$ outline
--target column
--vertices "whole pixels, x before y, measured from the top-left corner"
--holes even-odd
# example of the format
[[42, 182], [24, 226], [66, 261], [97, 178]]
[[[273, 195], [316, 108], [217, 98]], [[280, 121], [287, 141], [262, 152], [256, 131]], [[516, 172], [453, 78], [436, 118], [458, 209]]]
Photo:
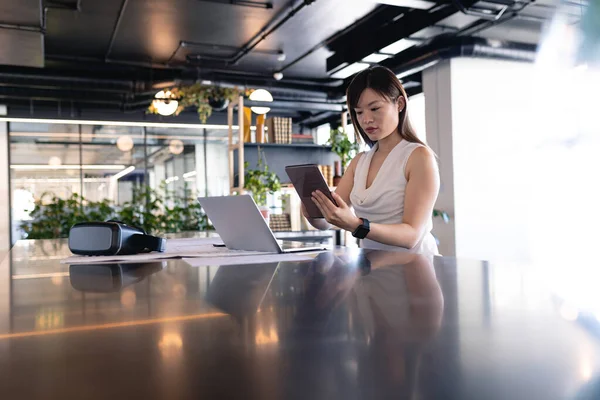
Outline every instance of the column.
[[437, 65], [423, 72], [423, 87], [425, 92], [427, 140], [439, 157], [441, 188], [436, 208], [447, 211], [452, 221], [446, 225], [441, 220], [435, 221], [434, 234], [439, 238], [441, 254], [473, 259], [527, 263], [531, 261], [530, 246], [530, 225], [528, 221], [532, 182], [536, 181], [531, 175], [530, 142], [539, 129], [532, 111], [535, 75], [535, 66], [530, 63], [468, 58], [456, 58]]
[[[4, 257], [11, 246], [10, 239], [11, 224], [10, 211], [10, 191], [9, 178], [10, 174], [9, 157], [9, 147], [8, 122], [0, 122], [0, 262]], [[5, 116], [7, 112], [6, 106], [0, 105], [0, 116]]]
[[425, 101], [425, 122], [427, 143], [437, 155], [441, 182], [439, 196], [435, 208], [448, 213], [450, 220], [448, 224], [438, 218], [434, 219], [433, 235], [439, 240], [439, 252], [445, 256], [456, 256], [454, 197], [454, 175], [452, 121], [451, 82], [451, 72], [450, 61], [446, 61], [424, 71], [422, 78]]
[[[8, 331], [10, 323], [10, 286], [11, 276], [10, 259], [7, 254], [11, 244], [10, 239], [11, 222], [10, 213], [10, 195], [9, 176], [10, 172], [9, 157], [9, 147], [8, 126], [8, 122], [0, 122], [0, 332], [4, 332]], [[0, 105], [0, 116], [6, 116], [6, 106]]]

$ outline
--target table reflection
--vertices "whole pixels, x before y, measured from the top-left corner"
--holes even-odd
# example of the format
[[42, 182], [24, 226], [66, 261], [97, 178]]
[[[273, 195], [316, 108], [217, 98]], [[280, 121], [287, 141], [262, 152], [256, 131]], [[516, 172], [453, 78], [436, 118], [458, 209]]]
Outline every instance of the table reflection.
[[[239, 321], [241, 340], [247, 348], [270, 348], [276, 358], [291, 369], [276, 373], [286, 375], [300, 373], [306, 378], [308, 392], [329, 385], [324, 377], [332, 374], [338, 390], [351, 394], [353, 390], [368, 390], [362, 395], [374, 398], [391, 390], [414, 395], [421, 354], [424, 348], [440, 329], [444, 303], [441, 289], [436, 279], [432, 258], [420, 255], [375, 251], [357, 251], [337, 255], [333, 252], [321, 253], [308, 263], [273, 263], [255, 267], [233, 265], [219, 268], [207, 292], [206, 301]], [[254, 373], [259, 382], [274, 379], [258, 370]]]
[[104, 264], [100, 263], [94, 264], [77, 264], [69, 266], [69, 275], [71, 285], [76, 291], [101, 293], [118, 292], [128, 286], [132, 285], [141, 281], [148, 276], [160, 271], [167, 266], [167, 261], [162, 262], [138, 263], [126, 263]]

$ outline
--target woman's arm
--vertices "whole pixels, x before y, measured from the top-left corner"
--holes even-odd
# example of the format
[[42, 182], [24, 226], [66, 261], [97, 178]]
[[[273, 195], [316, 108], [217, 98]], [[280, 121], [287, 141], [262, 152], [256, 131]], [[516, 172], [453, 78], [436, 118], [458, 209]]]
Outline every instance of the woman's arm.
[[429, 149], [420, 147], [413, 151], [407, 163], [406, 170], [407, 186], [406, 184], [403, 223], [399, 224], [370, 224], [370, 231], [366, 238], [385, 244], [409, 248], [415, 247], [422, 236], [432, 215], [434, 205], [438, 195], [440, 183], [439, 174], [435, 157]]
[[[415, 149], [408, 160], [405, 173], [407, 181], [405, 196], [403, 223], [397, 224], [389, 224], [371, 223], [367, 238], [385, 244], [408, 248], [414, 248], [425, 231], [428, 221], [431, 217], [439, 189], [439, 175], [435, 158], [429, 149], [422, 147]], [[317, 190], [313, 195], [313, 199], [329, 223], [352, 232], [361, 224], [360, 218], [356, 216], [340, 196], [333, 194], [339, 206], [335, 206], [327, 197]]]
[[[353, 188], [354, 176], [356, 165], [363, 153], [360, 153], [352, 159], [349, 166], [344, 173], [335, 191], [347, 204], [350, 204], [350, 194]], [[324, 230], [330, 229], [332, 225], [327, 222], [325, 218], [311, 218], [309, 217], [304, 205], [302, 203], [301, 208], [302, 213], [311, 225], [317, 229]]]

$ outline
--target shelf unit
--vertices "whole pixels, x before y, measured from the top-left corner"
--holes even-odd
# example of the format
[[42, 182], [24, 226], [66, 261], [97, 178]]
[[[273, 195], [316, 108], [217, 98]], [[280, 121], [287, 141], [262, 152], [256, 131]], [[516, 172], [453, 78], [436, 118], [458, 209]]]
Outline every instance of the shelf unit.
[[[277, 148], [316, 150], [322, 150], [331, 151], [331, 146], [307, 143], [266, 143], [244, 142], [243, 138], [244, 126], [244, 102], [243, 97], [239, 97], [238, 102], [231, 102], [228, 107], [228, 111], [229, 164], [230, 194], [245, 192], [244, 185], [244, 148]], [[301, 202], [293, 187], [282, 187], [281, 194], [291, 194], [289, 207], [291, 227], [292, 231], [309, 230], [314, 230], [302, 216], [300, 210]], [[234, 145], [234, 131], [233, 127], [234, 117], [234, 112], [237, 108], [238, 124], [237, 141]], [[342, 120], [342, 127], [346, 127], [348, 116], [348, 112], [343, 112], [341, 116]], [[234, 169], [237, 169], [238, 182], [237, 186], [234, 186]], [[237, 168], [234, 168], [235, 160], [236, 155], [237, 157]], [[237, 156], [235, 153], [237, 149]]]
[[285, 143], [264, 143], [248, 142], [243, 144], [246, 147], [250, 147], [281, 148], [303, 148], [324, 149], [331, 150], [331, 146], [315, 144], [305, 143], [293, 143], [289, 144]]
[[[237, 103], [231, 101], [227, 110], [228, 126], [228, 148], [229, 168], [230, 194], [237, 192], [241, 194], [244, 190], [244, 143], [243, 139], [244, 125], [244, 117], [243, 113], [244, 107], [244, 100], [242, 96], [239, 96]], [[233, 143], [234, 134], [233, 130], [234, 110], [237, 106], [238, 120], [238, 138], [237, 143]], [[234, 150], [238, 150], [238, 186], [234, 187]]]

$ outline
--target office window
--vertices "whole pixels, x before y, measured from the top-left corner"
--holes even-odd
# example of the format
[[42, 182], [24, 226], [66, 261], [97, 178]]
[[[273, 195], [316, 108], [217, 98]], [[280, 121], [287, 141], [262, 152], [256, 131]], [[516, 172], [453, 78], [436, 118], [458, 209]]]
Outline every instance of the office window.
[[150, 128], [135, 126], [60, 124], [11, 122], [9, 126], [11, 183], [11, 202], [13, 243], [25, 236], [20, 224], [30, 219], [29, 214], [37, 199], [49, 204], [53, 197], [65, 200], [76, 194], [91, 202], [106, 200], [117, 209], [124, 204], [132, 201], [134, 192], [149, 187], [164, 196], [166, 205], [172, 205], [168, 195], [192, 200], [199, 195], [228, 195], [229, 187], [227, 148], [227, 130], [207, 130], [195, 128]]

